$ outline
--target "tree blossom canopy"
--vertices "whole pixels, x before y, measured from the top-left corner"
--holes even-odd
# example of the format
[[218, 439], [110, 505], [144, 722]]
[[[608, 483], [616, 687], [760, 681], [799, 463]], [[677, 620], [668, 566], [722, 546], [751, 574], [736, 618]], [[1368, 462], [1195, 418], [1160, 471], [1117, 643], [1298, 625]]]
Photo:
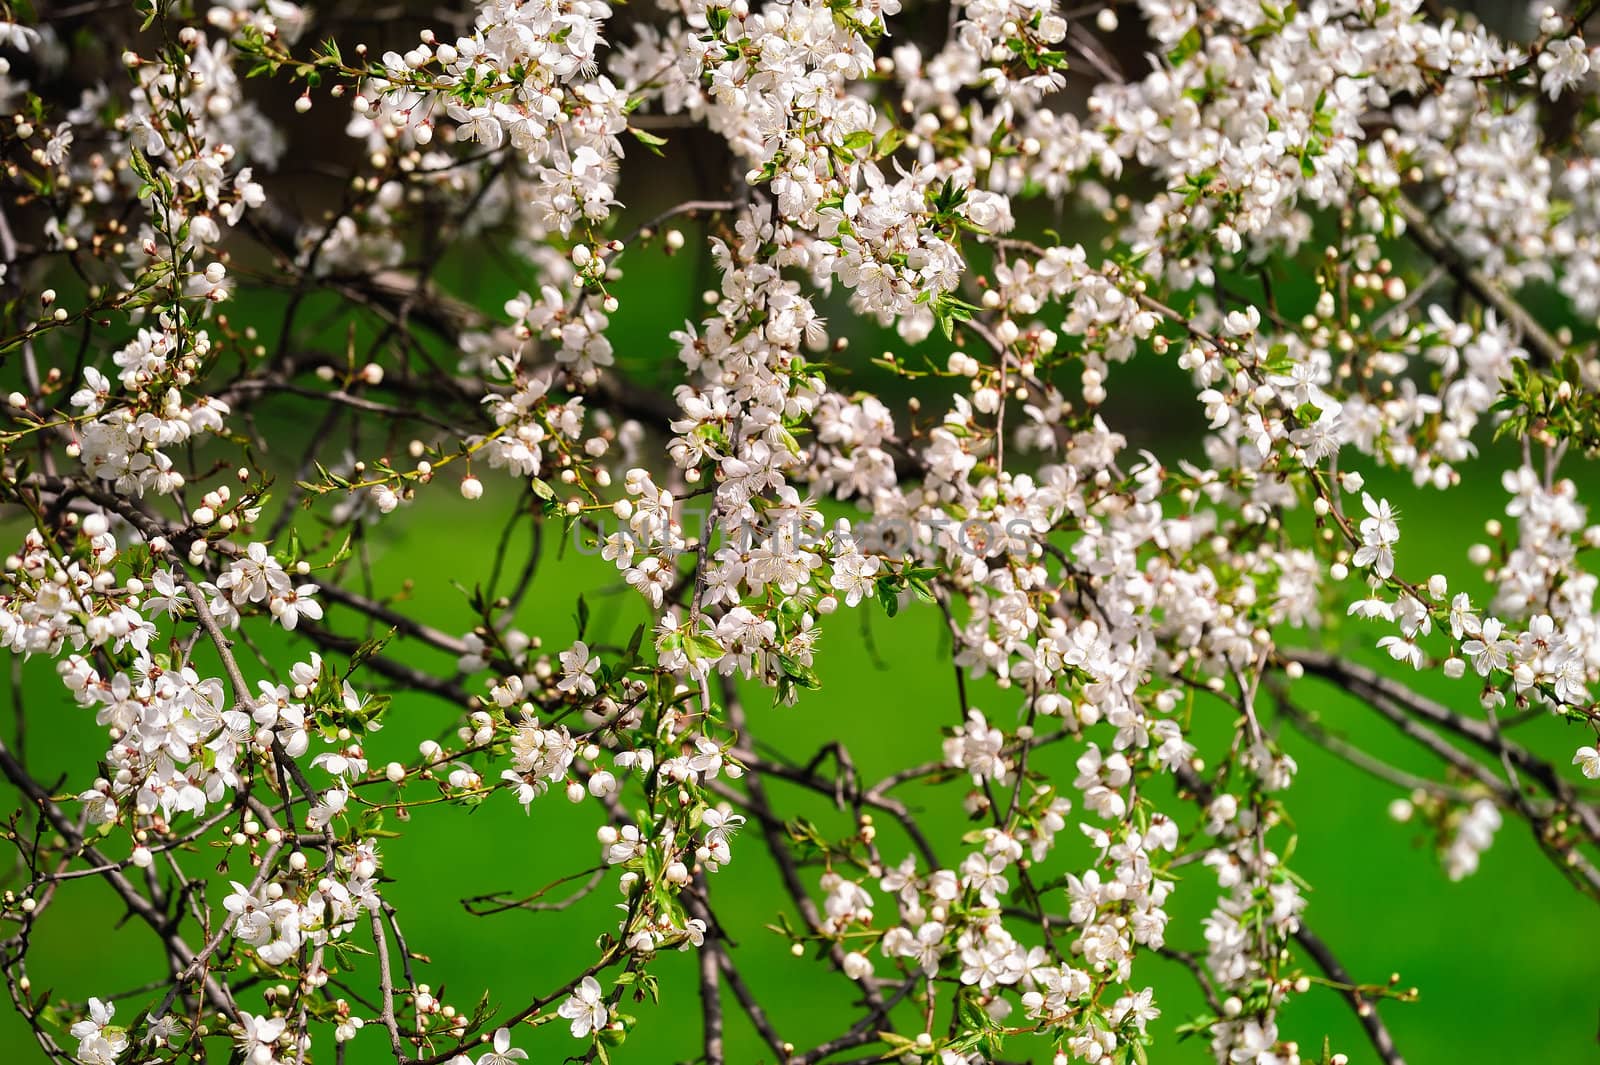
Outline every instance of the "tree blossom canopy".
[[[21, 801], [7, 838], [20, 864], [0, 907], [7, 986], [47, 1056], [88, 1065], [191, 1060], [232, 1047], [252, 1065], [344, 1060], [345, 1044], [413, 1065], [513, 1065], [546, 1023], [580, 1061], [653, 1060], [629, 1035], [647, 998], [700, 1003], [708, 1065], [724, 1062], [723, 1008], [747, 1013], [768, 1062], [1146, 1062], [1161, 1009], [1150, 958], [1180, 959], [1207, 1007], [1187, 1025], [1223, 1064], [1341, 1062], [1292, 1008], [1319, 981], [1341, 989], [1381, 1061], [1403, 1060], [1375, 1004], [1411, 991], [1356, 982], [1322, 938], [1294, 859], [1295, 728], [1401, 790], [1393, 814], [1425, 828], [1448, 878], [1468, 877], [1510, 822], [1580, 891], [1598, 898], [1600, 625], [1582, 466], [1600, 446], [1600, 104], [1583, 29], [1597, 5], [1537, 9], [1506, 35], [1422, 0], [1160, 0], [1056, 6], [1048, 0], [663, 0], [634, 9], [595, 0], [501, 0], [394, 20], [273, 0], [131, 5], [90, 34], [80, 8], [0, 4], [0, 352], [5, 380], [0, 644], [57, 674], [18, 719], [92, 715], [100, 737], [59, 784], [31, 768], [19, 738], [0, 743], [0, 769]], [[483, 803], [527, 811], [530, 827], [592, 816], [595, 842], [557, 881], [466, 901], [487, 911], [561, 909], [598, 891], [614, 901], [584, 958], [535, 957], [526, 987], [430, 985], [427, 916], [395, 904], [383, 860], [413, 818], [458, 815]], [[903, 768], [882, 780], [859, 774], [844, 742], [786, 756], [764, 742], [755, 692], [804, 714], [824, 701], [829, 643], [910, 610], [938, 613], [954, 704], [931, 726], [905, 709]], [[725, 868], [760, 859], [784, 886], [772, 916], [808, 980], [844, 982], [860, 1008], [837, 1032], [780, 1032], [750, 992], [717, 904]], [[168, 959], [150, 990], [32, 984], [32, 932], [86, 878], [100, 879]], [[505, 531], [439, 550], [441, 583], [468, 552], [495, 552], [491, 580], [458, 590], [475, 620], [465, 632], [372, 575], [368, 547], [425, 514], [512, 505]], [[642, 623], [620, 642], [528, 587], [559, 544], [590, 557]], [[1331, 735], [1313, 707], [1337, 688], [1399, 727], [1436, 766], [1428, 777], [1397, 769]], [[1486, 477], [1500, 498], [1465, 560], [1406, 535], [1412, 515]], [[625, 286], [634, 264], [662, 254], [699, 266], [706, 294], [685, 320]], [[1189, 449], [1125, 420], [1153, 364], [1180, 374]], [[945, 789], [969, 820], [964, 834], [925, 831], [910, 785]], [[489, 301], [449, 264], [491, 256], [517, 293]], [[845, 816], [825, 828], [784, 808], [791, 787], [814, 793]], [[658, 978], [658, 958], [681, 950], [697, 958], [697, 987]], [[650, 352], [619, 351], [620, 323], [661, 320]], [[406, 699], [447, 707], [446, 731], [419, 730]], [[1199, 926], [1171, 920], [1175, 893], [1208, 900]], [[1553, 716], [1569, 724], [1556, 746], [1514, 730]], [[295, 174], [335, 175], [325, 196]]]

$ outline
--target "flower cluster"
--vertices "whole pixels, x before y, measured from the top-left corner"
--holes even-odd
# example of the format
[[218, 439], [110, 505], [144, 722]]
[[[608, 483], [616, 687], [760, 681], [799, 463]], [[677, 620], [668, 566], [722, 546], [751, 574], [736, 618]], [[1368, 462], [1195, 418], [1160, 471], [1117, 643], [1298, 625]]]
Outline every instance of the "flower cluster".
[[[22, 884], [0, 899], [8, 989], [48, 1055], [94, 1064], [196, 1060], [226, 1038], [250, 1065], [303, 1065], [356, 1038], [425, 1065], [510, 1065], [552, 1033], [589, 1060], [628, 1053], [632, 1002], [679, 995], [655, 961], [669, 950], [697, 956], [708, 1065], [745, 1057], [814, 1065], [845, 1051], [910, 1063], [1141, 1062], [1173, 1016], [1153, 956], [1182, 960], [1207, 1001], [1185, 1024], [1226, 1065], [1310, 1065], [1292, 1003], [1324, 982], [1342, 990], [1384, 1061], [1400, 1060], [1373, 1000], [1413, 994], [1356, 982], [1316, 933], [1294, 814], [1301, 743], [1320, 744], [1398, 792], [1390, 812], [1427, 830], [1449, 879], [1473, 874], [1507, 822], [1524, 821], [1560, 876], [1599, 899], [1600, 612], [1581, 462], [1600, 452], [1600, 106], [1583, 10], [1538, 9], [1520, 40], [1413, 0], [1151, 0], [1067, 10], [1046, 0], [665, 0], [639, 13], [595, 0], [485, 0], [445, 30], [408, 8], [370, 49], [341, 17], [278, 0], [150, 8], [92, 89], [64, 73], [91, 68], [79, 9], [1, 25], [0, 350], [11, 387], [0, 423], [1, 645], [47, 674], [18, 692], [23, 721], [76, 712], [105, 732], [57, 786], [0, 742], [0, 772], [26, 801], [10, 834]], [[616, 903], [575, 965], [542, 958], [532, 999], [469, 986], [473, 973], [386, 889], [408, 822], [501, 807], [573, 866], [547, 882], [462, 899], [468, 913], [565, 912], [604, 889]], [[55, 899], [91, 877], [154, 934], [168, 963], [150, 1002], [50, 1001], [32, 992], [26, 957]], [[905, 613], [931, 622], [954, 706], [888, 706], [901, 767], [873, 778], [850, 755], [857, 733], [826, 714], [830, 646]], [[863, 1004], [840, 1034], [779, 1032], [746, 985], [725, 899], [759, 863], [788, 896], [765, 929]], [[1415, 531], [1440, 496], [1499, 480], [1492, 513], [1457, 559]], [[1329, 720], [1350, 705], [1399, 727], [1430, 771], [1393, 768]], [[758, 689], [818, 730], [820, 750], [785, 749], [752, 701]], [[725, 1050], [721, 1010], [737, 999], [766, 1050]], [[570, 612], [546, 591], [556, 562], [594, 584]], [[429, 565], [396, 575], [384, 556], [403, 540], [429, 539]], [[646, 291], [667, 275], [699, 276], [689, 312]], [[467, 544], [461, 530], [496, 506], [503, 527]], [[823, 818], [787, 806], [793, 791], [832, 805]], [[1569, 728], [1552, 754], [1538, 721]], [[946, 806], [965, 830], [927, 829]]]

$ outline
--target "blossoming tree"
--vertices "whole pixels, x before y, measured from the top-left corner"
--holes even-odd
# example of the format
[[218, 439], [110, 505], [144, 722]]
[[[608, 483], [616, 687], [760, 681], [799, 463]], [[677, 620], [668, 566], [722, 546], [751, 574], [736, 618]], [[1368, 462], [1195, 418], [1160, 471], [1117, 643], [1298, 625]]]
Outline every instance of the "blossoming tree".
[[[1525, 34], [1504, 37], [1421, 0], [1095, 0], [1067, 11], [1042, 0], [671, 0], [618, 11], [602, 0], [495, 0], [449, 13], [307, 10], [287, 1], [14, 3], [0, 29], [4, 567], [0, 643], [54, 675], [24, 689], [0, 761], [15, 806], [4, 833], [17, 867], [0, 909], [5, 985], [45, 1056], [88, 1063], [217, 1060], [507, 1064], [549, 1023], [570, 1061], [663, 1060], [627, 1037], [653, 997], [699, 1008], [706, 1065], [725, 1062], [725, 1018], [744, 1013], [768, 1062], [1145, 1062], [1160, 1002], [1147, 974], [1158, 955], [1188, 967], [1207, 1005], [1188, 1025], [1223, 1063], [1403, 1061], [1377, 1005], [1401, 989], [1359, 982], [1320, 936], [1291, 860], [1296, 768], [1279, 737], [1301, 729], [1404, 793], [1453, 878], [1470, 874], [1503, 821], [1528, 834], [1577, 892], [1600, 897], [1596, 581], [1582, 559], [1600, 540], [1571, 477], [1600, 443], [1600, 112], [1582, 27], [1597, 5], [1532, 11]], [[494, 908], [555, 910], [596, 892], [613, 901], [583, 957], [535, 956], [518, 988], [429, 984], [429, 915], [396, 905], [384, 867], [416, 820], [460, 817], [479, 804], [521, 805], [532, 831], [580, 817], [600, 828], [551, 883], [522, 883]], [[845, 735], [796, 752], [764, 742], [760, 692], [805, 716], [851, 613], [938, 612], [952, 702], [927, 716], [882, 703], [905, 733], [905, 764], [880, 779], [858, 772]], [[737, 862], [769, 862], [786, 893], [769, 906], [799, 981], [839, 982], [855, 1006], [834, 1030], [780, 1030], [746, 978], [718, 879]], [[30, 951], [64, 899], [94, 884], [166, 959], [143, 988], [33, 985]], [[466, 549], [495, 555], [492, 578], [460, 593], [476, 623], [452, 629], [368, 565], [372, 538], [498, 502], [506, 531], [436, 552], [441, 582]], [[1407, 507], [1458, 489], [1464, 473], [1505, 488], [1462, 582], [1404, 534]], [[1141, 386], [1134, 359], [1177, 366], [1205, 439], [1183, 455], [1129, 448], [1113, 395]], [[561, 545], [594, 553], [643, 623], [622, 639], [591, 631], [587, 606], [529, 597], [533, 569]], [[617, 324], [663, 318], [627, 273], [663, 251], [703, 273], [707, 297], [639, 360], [613, 350]], [[1403, 773], [1324, 729], [1317, 700], [1337, 689], [1397, 727], [1435, 771]], [[60, 780], [32, 767], [22, 729], [66, 714], [94, 718], [99, 738]], [[1348, 1000], [1371, 1046], [1340, 1048], [1295, 1025], [1294, 1003], [1316, 982]], [[494, 256], [522, 294], [490, 302], [445, 265], [452, 256]], [[650, 172], [694, 175], [685, 198], [636, 212], [617, 194]], [[334, 178], [326, 204], [303, 208], [293, 172]], [[1168, 921], [1176, 892], [1209, 899], [1203, 925]], [[933, 831], [920, 814], [947, 794], [967, 828]], [[827, 826], [785, 808], [802, 791], [840, 811]], [[1410, 502], [1369, 487], [1382, 470], [1408, 474]], [[442, 733], [405, 711], [421, 701], [449, 709]], [[337, 136], [295, 139], [294, 129], [335, 112]], [[1524, 726], [1554, 716], [1570, 723], [1554, 745]], [[889, 350], [859, 359], [848, 340], [876, 336]], [[699, 979], [659, 975], [681, 950]]]

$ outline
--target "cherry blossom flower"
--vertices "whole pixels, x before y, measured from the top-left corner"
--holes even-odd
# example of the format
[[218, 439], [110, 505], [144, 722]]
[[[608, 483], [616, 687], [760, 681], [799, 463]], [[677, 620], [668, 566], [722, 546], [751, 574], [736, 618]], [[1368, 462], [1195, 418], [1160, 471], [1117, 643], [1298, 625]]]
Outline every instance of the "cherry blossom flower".
[[592, 976], [585, 976], [569, 998], [557, 1009], [560, 1016], [571, 1021], [571, 1034], [576, 1038], [585, 1038], [592, 1032], [597, 1032], [607, 1025], [609, 1014], [603, 1001], [600, 985]]

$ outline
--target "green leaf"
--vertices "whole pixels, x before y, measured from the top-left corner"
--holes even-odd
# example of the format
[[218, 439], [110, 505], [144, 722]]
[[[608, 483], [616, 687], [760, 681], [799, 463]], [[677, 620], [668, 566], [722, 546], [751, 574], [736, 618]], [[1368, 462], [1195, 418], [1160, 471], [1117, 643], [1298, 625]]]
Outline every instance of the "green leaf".
[[842, 142], [842, 146], [850, 151], [855, 152], [871, 147], [875, 139], [873, 133], [869, 130], [858, 130], [847, 135]]
[[684, 636], [684, 651], [691, 662], [697, 662], [703, 659], [713, 659], [720, 658], [725, 652], [723, 646], [715, 637], [696, 633], [692, 633]]
[[889, 617], [893, 617], [899, 612], [899, 595], [900, 585], [897, 579], [893, 577], [879, 578], [876, 586], [877, 598]]
[[781, 654], [777, 658], [785, 675], [803, 687], [811, 690], [815, 690], [821, 687], [820, 679], [812, 668], [800, 662], [792, 656]]
[[666, 139], [641, 129], [629, 127], [629, 131], [634, 137], [658, 156], [665, 155], [660, 149], [668, 143]]
[[354, 673], [360, 665], [380, 652], [394, 637], [398, 631], [396, 627], [391, 627], [387, 633], [365, 641], [352, 653], [349, 665], [345, 674], [347, 678]]

